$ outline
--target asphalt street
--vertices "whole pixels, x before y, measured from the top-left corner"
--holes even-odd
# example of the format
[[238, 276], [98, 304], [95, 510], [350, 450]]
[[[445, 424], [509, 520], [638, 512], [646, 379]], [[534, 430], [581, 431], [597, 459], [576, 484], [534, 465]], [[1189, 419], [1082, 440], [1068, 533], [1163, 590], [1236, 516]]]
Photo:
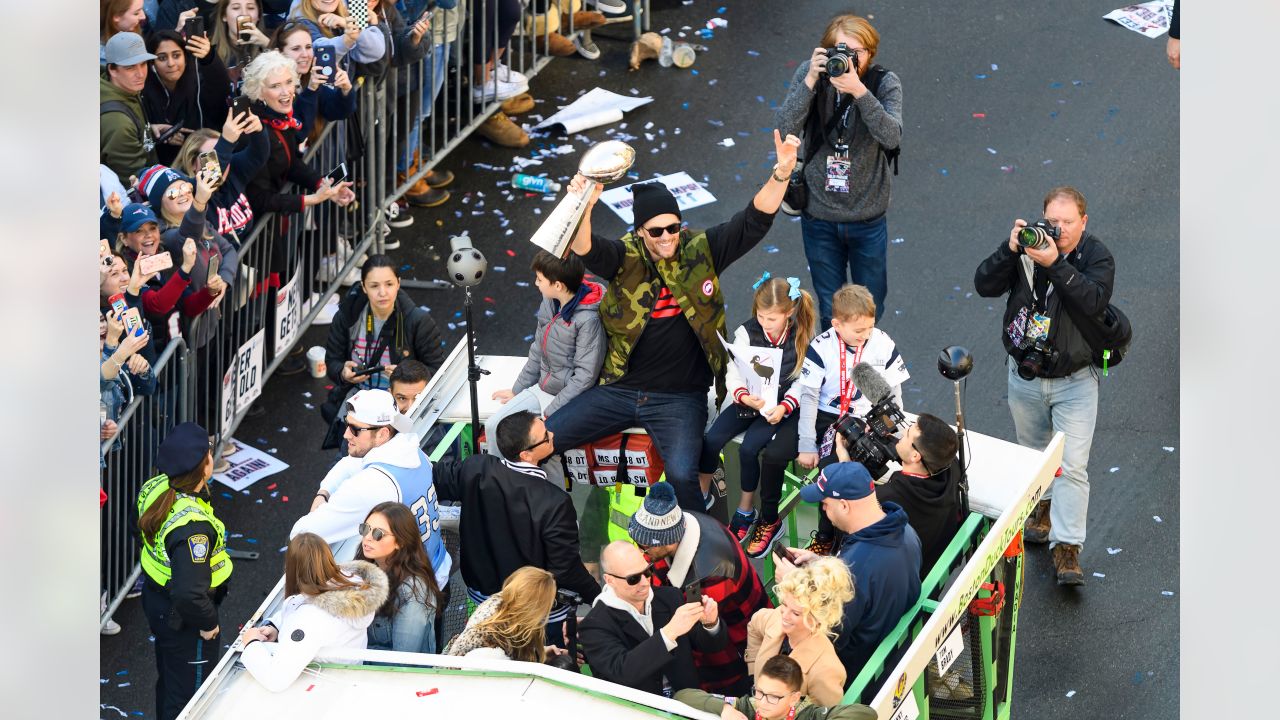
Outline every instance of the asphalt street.
[[[895, 339], [913, 375], [905, 386], [906, 410], [953, 416], [952, 386], [935, 370], [938, 351], [954, 343], [971, 349], [977, 364], [966, 385], [966, 421], [974, 431], [1013, 440], [999, 334], [1004, 300], [977, 297], [971, 278], [978, 263], [1005, 240], [1014, 218], [1036, 219], [1047, 189], [1067, 183], [1088, 197], [1088, 228], [1114, 252], [1117, 269], [1113, 301], [1129, 315], [1137, 332], [1131, 355], [1103, 381], [1090, 469], [1092, 493], [1082, 589], [1058, 588], [1047, 549], [1031, 548], [1018, 634], [1013, 709], [1016, 717], [1174, 718], [1178, 711], [1179, 506], [1178, 489], [1178, 78], [1163, 59], [1163, 37], [1154, 41], [1101, 19], [1118, 0], [1084, 0], [1075, 3], [977, 2], [755, 2], [654, 0], [652, 27], [706, 46], [689, 71], [648, 62], [637, 72], [627, 72], [629, 32], [618, 25], [595, 33], [604, 56], [594, 63], [575, 57], [556, 60], [530, 82], [539, 105], [520, 120], [530, 126], [593, 87], [655, 99], [616, 124], [569, 137], [538, 136], [521, 151], [470, 139], [440, 163], [457, 174], [449, 203], [416, 213], [413, 226], [395, 231], [405, 277], [443, 278], [441, 254], [450, 234], [466, 231], [490, 260], [490, 273], [478, 290], [476, 329], [481, 353], [524, 355], [533, 329], [538, 298], [528, 266], [534, 250], [527, 240], [553, 205], [541, 196], [512, 190], [508, 183], [516, 157], [541, 160], [526, 171], [569, 181], [583, 149], [608, 138], [624, 139], [637, 149], [633, 180], [686, 170], [717, 199], [684, 215], [693, 228], [715, 224], [747, 204], [771, 168], [773, 115], [798, 64], [809, 56], [831, 15], [851, 9], [869, 15], [882, 36], [878, 62], [900, 75], [904, 88], [904, 134], [889, 223], [890, 288], [881, 327]], [[237, 546], [262, 551], [257, 562], [239, 562], [222, 613], [227, 641], [279, 578], [288, 529], [306, 507], [333, 454], [317, 449], [324, 429], [317, 410], [328, 384], [305, 375], [271, 378], [260, 401], [267, 415], [244, 422], [236, 438], [273, 452], [291, 467], [238, 495], [216, 484], [213, 494]], [[154, 667], [140, 602], [128, 599], [116, 616], [125, 631], [101, 641], [102, 717], [152, 716]], [[752, 282], [763, 272], [798, 276], [810, 287], [798, 222], [780, 214], [765, 241], [722, 275], [731, 329], [748, 317]], [[461, 290], [414, 291], [414, 300], [430, 308], [452, 347], [461, 336]], [[599, 233], [621, 236], [625, 224], [601, 204], [592, 218]], [[708, 38], [691, 37], [714, 17], [728, 21]], [[328, 327], [314, 327], [304, 336], [307, 346], [322, 343]]]

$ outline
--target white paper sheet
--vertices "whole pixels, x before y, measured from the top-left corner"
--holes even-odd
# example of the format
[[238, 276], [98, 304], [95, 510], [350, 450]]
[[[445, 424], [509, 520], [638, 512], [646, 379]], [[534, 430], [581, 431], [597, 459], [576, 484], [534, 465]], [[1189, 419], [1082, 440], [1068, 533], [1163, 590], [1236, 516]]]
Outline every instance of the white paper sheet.
[[1156, 38], [1167, 32], [1173, 4], [1172, 0], [1151, 0], [1151, 1], [1123, 7], [1106, 14], [1104, 18], [1143, 35], [1149, 38]]
[[250, 486], [259, 480], [287, 469], [288, 465], [271, 454], [263, 452], [252, 446], [230, 439], [227, 443], [236, 447], [236, 452], [226, 458], [231, 466], [225, 473], [213, 474], [212, 478], [238, 492]]
[[651, 97], [631, 97], [621, 95], [596, 87], [553, 115], [534, 126], [536, 130], [556, 125], [561, 126], [565, 134], [573, 134], [583, 130], [621, 121], [624, 113], [653, 101]]
[[746, 386], [748, 393], [764, 399], [765, 403], [758, 412], [763, 415], [772, 410], [778, 404], [779, 379], [778, 375], [782, 362], [782, 349], [776, 348], [729, 344], [721, 334], [720, 339], [733, 361]]

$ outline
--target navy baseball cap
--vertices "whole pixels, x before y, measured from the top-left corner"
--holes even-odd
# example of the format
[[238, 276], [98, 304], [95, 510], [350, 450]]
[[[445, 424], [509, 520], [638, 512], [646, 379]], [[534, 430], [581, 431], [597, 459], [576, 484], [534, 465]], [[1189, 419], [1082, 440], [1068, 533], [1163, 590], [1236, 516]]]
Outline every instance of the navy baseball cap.
[[845, 500], [858, 500], [874, 494], [874, 481], [865, 467], [858, 461], [835, 463], [820, 472], [816, 482], [802, 488], [800, 492], [801, 499], [810, 503], [819, 503], [824, 497]]
[[122, 212], [121, 228], [124, 233], [135, 232], [148, 223], [154, 223], [159, 224], [157, 217], [152, 209], [146, 205], [139, 203], [133, 203], [126, 206]]
[[155, 462], [156, 468], [162, 473], [171, 478], [180, 476], [193, 470], [201, 464], [210, 451], [209, 437], [205, 429], [192, 421], [175, 426], [160, 445]]

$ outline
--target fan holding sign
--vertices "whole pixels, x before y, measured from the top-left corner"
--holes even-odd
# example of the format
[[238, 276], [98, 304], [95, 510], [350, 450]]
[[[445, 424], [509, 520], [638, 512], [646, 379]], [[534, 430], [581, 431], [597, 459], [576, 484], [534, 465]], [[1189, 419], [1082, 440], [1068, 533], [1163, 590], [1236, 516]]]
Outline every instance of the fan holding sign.
[[[734, 436], [744, 435], [738, 451], [742, 492], [740, 503], [729, 528], [740, 541], [749, 538], [747, 554], [758, 558], [767, 553], [781, 524], [778, 515], [784, 469], [798, 453], [798, 393], [791, 393], [790, 386], [799, 375], [801, 355], [816, 331], [817, 309], [809, 293], [799, 288], [799, 278], [771, 278], [767, 271], [754, 285], [753, 317], [735, 330], [733, 345], [722, 342], [731, 357], [726, 382], [730, 394], [719, 416], [705, 435], [699, 465], [700, 477], [711, 483], [719, 465], [721, 451]], [[763, 485], [761, 513], [753, 510], [756, 485]]]

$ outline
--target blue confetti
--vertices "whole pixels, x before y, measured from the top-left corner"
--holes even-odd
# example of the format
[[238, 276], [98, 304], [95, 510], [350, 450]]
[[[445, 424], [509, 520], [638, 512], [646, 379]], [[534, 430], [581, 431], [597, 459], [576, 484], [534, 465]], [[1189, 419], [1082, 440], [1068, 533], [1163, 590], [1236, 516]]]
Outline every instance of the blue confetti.
[[724, 122], [720, 120], [708, 119], [707, 122], [712, 125], [716, 127], [724, 127]]
[[254, 538], [244, 538], [245, 542], [252, 544], [257, 544], [258, 540]]
[[687, 110], [689, 109], [689, 103], [684, 101], [681, 105], [682, 109]]
[[507, 268], [504, 266], [494, 266], [492, 269], [496, 272], [505, 272]]
[[1052, 82], [1049, 87], [1052, 89], [1056, 89], [1064, 87], [1062, 86], [1064, 85], [1060, 82]]
[[757, 57], [761, 54], [757, 51], [753, 50], [748, 50], [746, 51], [749, 56]]
[[725, 13], [727, 8], [724, 6], [718, 7], [717, 14], [721, 14]]
[[699, 75], [699, 71], [695, 69], [693, 70], [691, 70], [691, 74], [697, 76], [695, 75]]
[[948, 170], [945, 168], [941, 168], [939, 171], [941, 175], [946, 176], [950, 175], [949, 174]]
[[534, 336], [534, 335], [531, 334], [526, 336], [522, 339], [526, 342], [529, 342], [533, 340]]
[[982, 80], [989, 78], [987, 74], [975, 74], [975, 79]]
[[226, 492], [221, 493], [223, 497], [228, 499], [232, 499], [233, 497], [230, 493]]
[[762, 96], [757, 95], [756, 98], [757, 102], [759, 102], [763, 103], [766, 99]]
[[1083, 85], [1083, 81], [1077, 80], [1073, 80], [1072, 82], [1073, 86], [1081, 86]]
[[117, 676], [123, 676], [128, 674], [128, 670], [121, 670], [116, 673]]
[[766, 245], [764, 248], [766, 252], [770, 254], [774, 254], [779, 252], [779, 248], [773, 245]]

